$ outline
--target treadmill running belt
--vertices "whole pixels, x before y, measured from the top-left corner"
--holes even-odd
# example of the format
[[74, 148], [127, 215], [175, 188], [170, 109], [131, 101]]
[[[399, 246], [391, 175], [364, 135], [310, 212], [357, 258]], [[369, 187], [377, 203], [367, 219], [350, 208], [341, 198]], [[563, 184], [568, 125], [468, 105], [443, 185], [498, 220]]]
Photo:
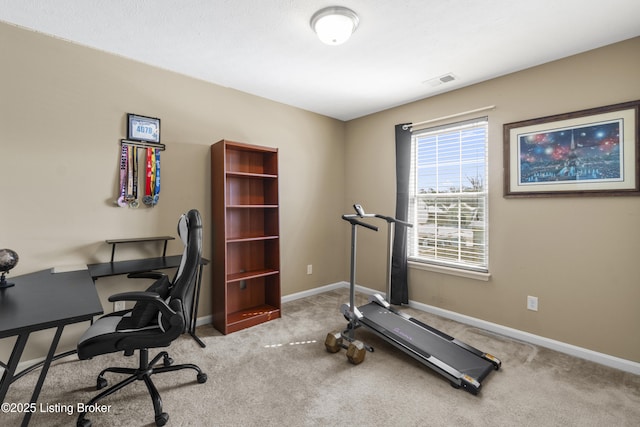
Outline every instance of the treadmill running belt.
[[374, 302], [358, 307], [364, 317], [358, 321], [381, 334], [403, 345], [424, 358], [433, 356], [451, 367], [480, 381], [486, 377], [494, 368], [492, 363], [468, 351], [454, 343], [382, 307]]

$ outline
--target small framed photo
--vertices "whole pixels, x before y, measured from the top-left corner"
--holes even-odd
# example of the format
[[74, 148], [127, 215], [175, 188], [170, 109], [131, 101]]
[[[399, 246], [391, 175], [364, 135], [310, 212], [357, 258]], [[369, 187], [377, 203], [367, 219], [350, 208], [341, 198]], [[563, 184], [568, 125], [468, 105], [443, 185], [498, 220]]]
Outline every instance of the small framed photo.
[[640, 152], [638, 126], [640, 118], [640, 100], [574, 112], [504, 124], [504, 197], [598, 196], [640, 195], [640, 177], [639, 166]]
[[128, 113], [127, 115], [128, 119], [127, 136], [127, 140], [160, 143], [160, 119]]

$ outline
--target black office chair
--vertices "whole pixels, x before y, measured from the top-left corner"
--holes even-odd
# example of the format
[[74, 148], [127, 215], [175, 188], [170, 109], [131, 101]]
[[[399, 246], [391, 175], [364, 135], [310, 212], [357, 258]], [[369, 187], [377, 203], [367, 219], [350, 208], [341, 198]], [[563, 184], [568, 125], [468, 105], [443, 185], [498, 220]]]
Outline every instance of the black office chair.
[[[129, 292], [117, 294], [109, 297], [109, 301], [136, 301], [135, 306], [131, 309], [105, 315], [92, 324], [80, 339], [77, 347], [79, 359], [86, 360], [98, 355], [123, 351], [125, 356], [132, 356], [135, 350], [139, 350], [139, 368], [110, 367], [103, 370], [97, 378], [97, 390], [107, 387], [107, 380], [103, 377], [106, 372], [129, 374], [130, 376], [97, 395], [87, 403], [88, 407], [137, 380], [144, 380], [153, 402], [156, 426], [164, 426], [168, 419], [168, 414], [162, 411], [162, 402], [159, 394], [151, 379], [151, 375], [183, 369], [194, 369], [197, 373], [197, 383], [207, 382], [207, 375], [195, 364], [172, 365], [173, 362], [166, 351], [162, 351], [149, 362], [149, 348], [167, 347], [183, 333], [187, 331], [191, 316], [191, 303], [202, 251], [202, 224], [198, 210], [191, 210], [182, 215], [178, 223], [178, 233], [185, 246], [180, 265], [172, 281], [164, 274], [157, 271], [129, 276], [152, 278], [157, 280], [144, 292]], [[90, 420], [85, 419], [86, 411], [78, 415], [77, 426], [86, 427], [91, 425]], [[155, 366], [162, 358], [163, 366]]]

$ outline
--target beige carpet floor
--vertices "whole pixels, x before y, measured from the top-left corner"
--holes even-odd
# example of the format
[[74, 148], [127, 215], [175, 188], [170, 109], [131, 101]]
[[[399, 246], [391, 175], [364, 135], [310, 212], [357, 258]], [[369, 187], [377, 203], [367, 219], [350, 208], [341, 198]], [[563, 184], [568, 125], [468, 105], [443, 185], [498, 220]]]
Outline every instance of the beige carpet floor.
[[[640, 377], [539, 347], [500, 336], [408, 308], [404, 310], [425, 322], [503, 360], [503, 369], [490, 373], [478, 397], [451, 387], [448, 381], [365, 330], [359, 329], [357, 336], [375, 347], [362, 364], [355, 366], [348, 363], [344, 351], [334, 354], [325, 351], [324, 340], [328, 331], [343, 328], [346, 323], [338, 308], [349, 299], [346, 290], [337, 290], [283, 304], [283, 318], [223, 337], [210, 326], [198, 327], [198, 334], [208, 346], [202, 349], [186, 334], [168, 349], [176, 363], [196, 363], [209, 375], [206, 384], [197, 384], [194, 371], [171, 372], [153, 377], [163, 399], [164, 409], [170, 416], [168, 426], [482, 426], [640, 426]], [[111, 354], [80, 362], [74, 355], [60, 360], [52, 365], [31, 422], [33, 426], [75, 426], [75, 405], [88, 401], [95, 393], [95, 376], [106, 366], [137, 366], [137, 358]], [[107, 413], [89, 416], [94, 426], [154, 426], [153, 408], [142, 381], [105, 399], [103, 403], [110, 406]], [[12, 385], [5, 402], [28, 402], [38, 373], [32, 373]], [[21, 425], [18, 414], [0, 413], [0, 426]], [[112, 373], [109, 377], [114, 384], [120, 376]], [[71, 415], [55, 407], [72, 408]], [[53, 405], [53, 412], [43, 412], [47, 405]]]

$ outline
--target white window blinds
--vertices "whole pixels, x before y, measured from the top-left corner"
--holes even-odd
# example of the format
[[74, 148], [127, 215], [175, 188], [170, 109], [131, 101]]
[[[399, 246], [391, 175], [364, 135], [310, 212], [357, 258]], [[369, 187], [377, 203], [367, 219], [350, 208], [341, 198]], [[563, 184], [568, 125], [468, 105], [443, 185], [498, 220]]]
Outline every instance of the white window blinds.
[[487, 226], [488, 222], [487, 155], [487, 142], [488, 124], [487, 117], [454, 124], [416, 131], [412, 135], [412, 150], [409, 207], [409, 219], [414, 225], [408, 232], [408, 253], [409, 260], [440, 264], [452, 267], [482, 271], [488, 271]]

